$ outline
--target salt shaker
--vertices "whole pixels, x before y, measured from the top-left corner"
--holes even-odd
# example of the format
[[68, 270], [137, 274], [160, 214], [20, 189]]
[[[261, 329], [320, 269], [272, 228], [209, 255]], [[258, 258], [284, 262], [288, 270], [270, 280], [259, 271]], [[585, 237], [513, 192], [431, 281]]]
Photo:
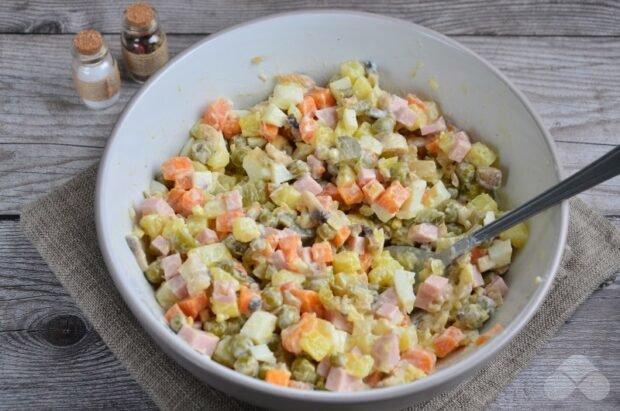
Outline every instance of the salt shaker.
[[74, 85], [78, 94], [86, 106], [93, 109], [105, 109], [119, 100], [121, 81], [117, 63], [110, 53], [100, 33], [93, 30], [79, 32], [73, 39], [73, 57], [72, 68]]
[[162, 66], [168, 61], [168, 51], [166, 35], [161, 29], [155, 9], [149, 3], [134, 3], [126, 9], [123, 17], [121, 38], [123, 58], [132, 79], [139, 83], [143, 83]]

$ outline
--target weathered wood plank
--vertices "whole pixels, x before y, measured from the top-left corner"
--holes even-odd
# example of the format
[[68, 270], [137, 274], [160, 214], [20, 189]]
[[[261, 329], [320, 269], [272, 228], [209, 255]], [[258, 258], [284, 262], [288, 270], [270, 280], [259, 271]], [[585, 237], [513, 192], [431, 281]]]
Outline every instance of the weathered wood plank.
[[[120, 104], [102, 112], [93, 112], [82, 106], [74, 92], [70, 76], [69, 50], [71, 35], [52, 36], [0, 35], [0, 213], [17, 213], [20, 207], [47, 193], [98, 159], [116, 119], [127, 101], [138, 87], [125, 81]], [[484, 56], [508, 75], [528, 96], [558, 143], [561, 157], [567, 171], [574, 172], [607, 151], [620, 142], [620, 113], [617, 109], [620, 99], [620, 69], [620, 38], [523, 38], [456, 37], [462, 42]], [[584, 199], [603, 214], [620, 215], [620, 180], [614, 179], [584, 194]], [[199, 35], [170, 35], [171, 53], [176, 53], [203, 37]], [[107, 36], [115, 54], [119, 54], [117, 36]], [[44, 51], [47, 57], [44, 62], [38, 58]]]
[[128, 409], [154, 408], [154, 404], [108, 349], [85, 319], [34, 248], [22, 234], [16, 221], [1, 221], [0, 226], [0, 348], [0, 409], [95, 409]]
[[[620, 5], [613, 1], [562, 1], [504, 0], [489, 2], [483, 0], [439, 1], [426, 0], [412, 2], [399, 0], [379, 2], [375, 1], [327, 0], [317, 2], [306, 0], [281, 1], [277, 0], [258, 1], [248, 0], [239, 1], [213, 0], [194, 2], [167, 2], [163, 0], [152, 0], [160, 14], [164, 26], [170, 33], [209, 33], [251, 19], [275, 13], [316, 8], [330, 8], [347, 9], [379, 13], [406, 19], [449, 34], [520, 35], [620, 35]], [[93, 28], [106, 32], [119, 32], [122, 10], [131, 0], [115, 1], [113, 7], [109, 2], [70, 0], [28, 0], [5, 0], [0, 11], [0, 32], [33, 33], [71, 33], [87, 28]]]
[[[111, 353], [82, 315], [36, 251], [24, 237], [16, 221], [0, 221], [0, 347], [0, 396], [3, 400], [0, 409], [130, 408], [135, 409], [154, 409], [154, 405]], [[616, 343], [620, 338], [620, 313], [616, 308], [620, 303], [620, 277], [611, 285], [598, 291], [585, 303], [533, 361], [498, 398], [490, 409], [506, 409], [518, 403], [521, 409], [548, 408], [554, 405], [567, 409], [583, 409], [591, 403], [582, 395], [574, 395], [561, 402], [549, 403], [542, 389], [545, 380], [561, 362], [572, 355], [585, 353], [605, 375], [614, 388], [620, 384], [620, 346]], [[74, 316], [86, 323], [84, 334], [79, 341], [60, 346], [50, 343], [49, 326], [51, 320], [64, 316]], [[611, 408], [619, 399], [616, 391], [596, 406]]]

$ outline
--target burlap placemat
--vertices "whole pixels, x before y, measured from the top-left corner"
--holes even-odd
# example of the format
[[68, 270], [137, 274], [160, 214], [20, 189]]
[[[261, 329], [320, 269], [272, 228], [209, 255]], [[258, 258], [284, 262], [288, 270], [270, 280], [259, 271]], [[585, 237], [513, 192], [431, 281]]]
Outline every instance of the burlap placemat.
[[[110, 277], [98, 248], [93, 209], [97, 166], [93, 166], [56, 191], [25, 209], [21, 220], [24, 231], [108, 346], [162, 410], [252, 410], [256, 409], [205, 386], [161, 351], [141, 327], [121, 298]], [[568, 246], [554, 285], [539, 311], [517, 337], [493, 361], [470, 380], [426, 403], [408, 408], [412, 410], [458, 409], [482, 410], [516, 375], [584, 300], [601, 284], [620, 270], [620, 232], [579, 200], [573, 198], [571, 202]]]

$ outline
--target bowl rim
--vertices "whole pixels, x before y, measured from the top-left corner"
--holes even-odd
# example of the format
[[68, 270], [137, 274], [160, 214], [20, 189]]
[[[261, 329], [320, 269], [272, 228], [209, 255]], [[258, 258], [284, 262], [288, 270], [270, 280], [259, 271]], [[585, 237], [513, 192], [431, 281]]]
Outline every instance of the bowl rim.
[[[118, 119], [106, 144], [98, 170], [95, 197], [95, 216], [98, 241], [105, 262], [117, 289], [134, 316], [149, 335], [164, 351], [173, 350], [185, 360], [208, 374], [216, 376], [229, 383], [257, 391], [264, 395], [284, 397], [291, 400], [312, 401], [319, 403], [346, 404], [394, 399], [426, 391], [474, 372], [486, 364], [519, 333], [536, 312], [550, 289], [562, 258], [567, 239], [569, 206], [567, 201], [560, 203], [561, 221], [558, 244], [554, 252], [551, 268], [528, 302], [505, 330], [486, 344], [486, 349], [478, 350], [467, 357], [446, 368], [417, 381], [392, 387], [349, 393], [300, 390], [268, 384], [261, 380], [243, 375], [216, 362], [207, 360], [165, 329], [164, 324], [157, 320], [138, 299], [133, 299], [128, 286], [124, 285], [122, 271], [117, 267], [106, 240], [110, 232], [103, 220], [104, 183], [107, 169], [110, 165], [111, 148], [119, 137], [119, 132], [132, 109], [149, 89], [154, 86], [158, 79], [188, 55], [203, 45], [231, 32], [251, 26], [260, 25], [284, 18], [329, 15], [363, 17], [411, 27], [426, 35], [471, 55], [507, 86], [520, 102], [541, 131], [553, 159], [556, 176], [561, 181], [563, 173], [554, 142], [544, 124], [523, 93], [503, 74], [485, 59], [467, 47], [438, 32], [409, 21], [384, 15], [343, 9], [319, 9], [277, 13], [239, 23], [210, 35], [185, 49], [147, 81], [131, 98]], [[185, 366], [175, 358], [172, 358], [185, 369], [194, 368]]]

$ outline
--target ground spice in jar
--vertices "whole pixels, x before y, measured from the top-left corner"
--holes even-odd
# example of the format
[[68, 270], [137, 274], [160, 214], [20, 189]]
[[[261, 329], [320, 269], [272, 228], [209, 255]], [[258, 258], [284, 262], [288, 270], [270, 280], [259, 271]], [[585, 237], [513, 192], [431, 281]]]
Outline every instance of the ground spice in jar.
[[73, 39], [73, 58], [72, 69], [74, 84], [77, 92], [84, 104], [93, 109], [102, 109], [110, 106], [119, 100], [121, 81], [117, 63], [109, 52], [101, 34], [93, 30], [79, 32]]
[[161, 29], [155, 9], [147, 3], [135, 3], [126, 8], [123, 18], [123, 27], [121, 38], [123, 49], [123, 57], [130, 75], [135, 81], [141, 83], [145, 81], [168, 61], [168, 52], [166, 35]]

